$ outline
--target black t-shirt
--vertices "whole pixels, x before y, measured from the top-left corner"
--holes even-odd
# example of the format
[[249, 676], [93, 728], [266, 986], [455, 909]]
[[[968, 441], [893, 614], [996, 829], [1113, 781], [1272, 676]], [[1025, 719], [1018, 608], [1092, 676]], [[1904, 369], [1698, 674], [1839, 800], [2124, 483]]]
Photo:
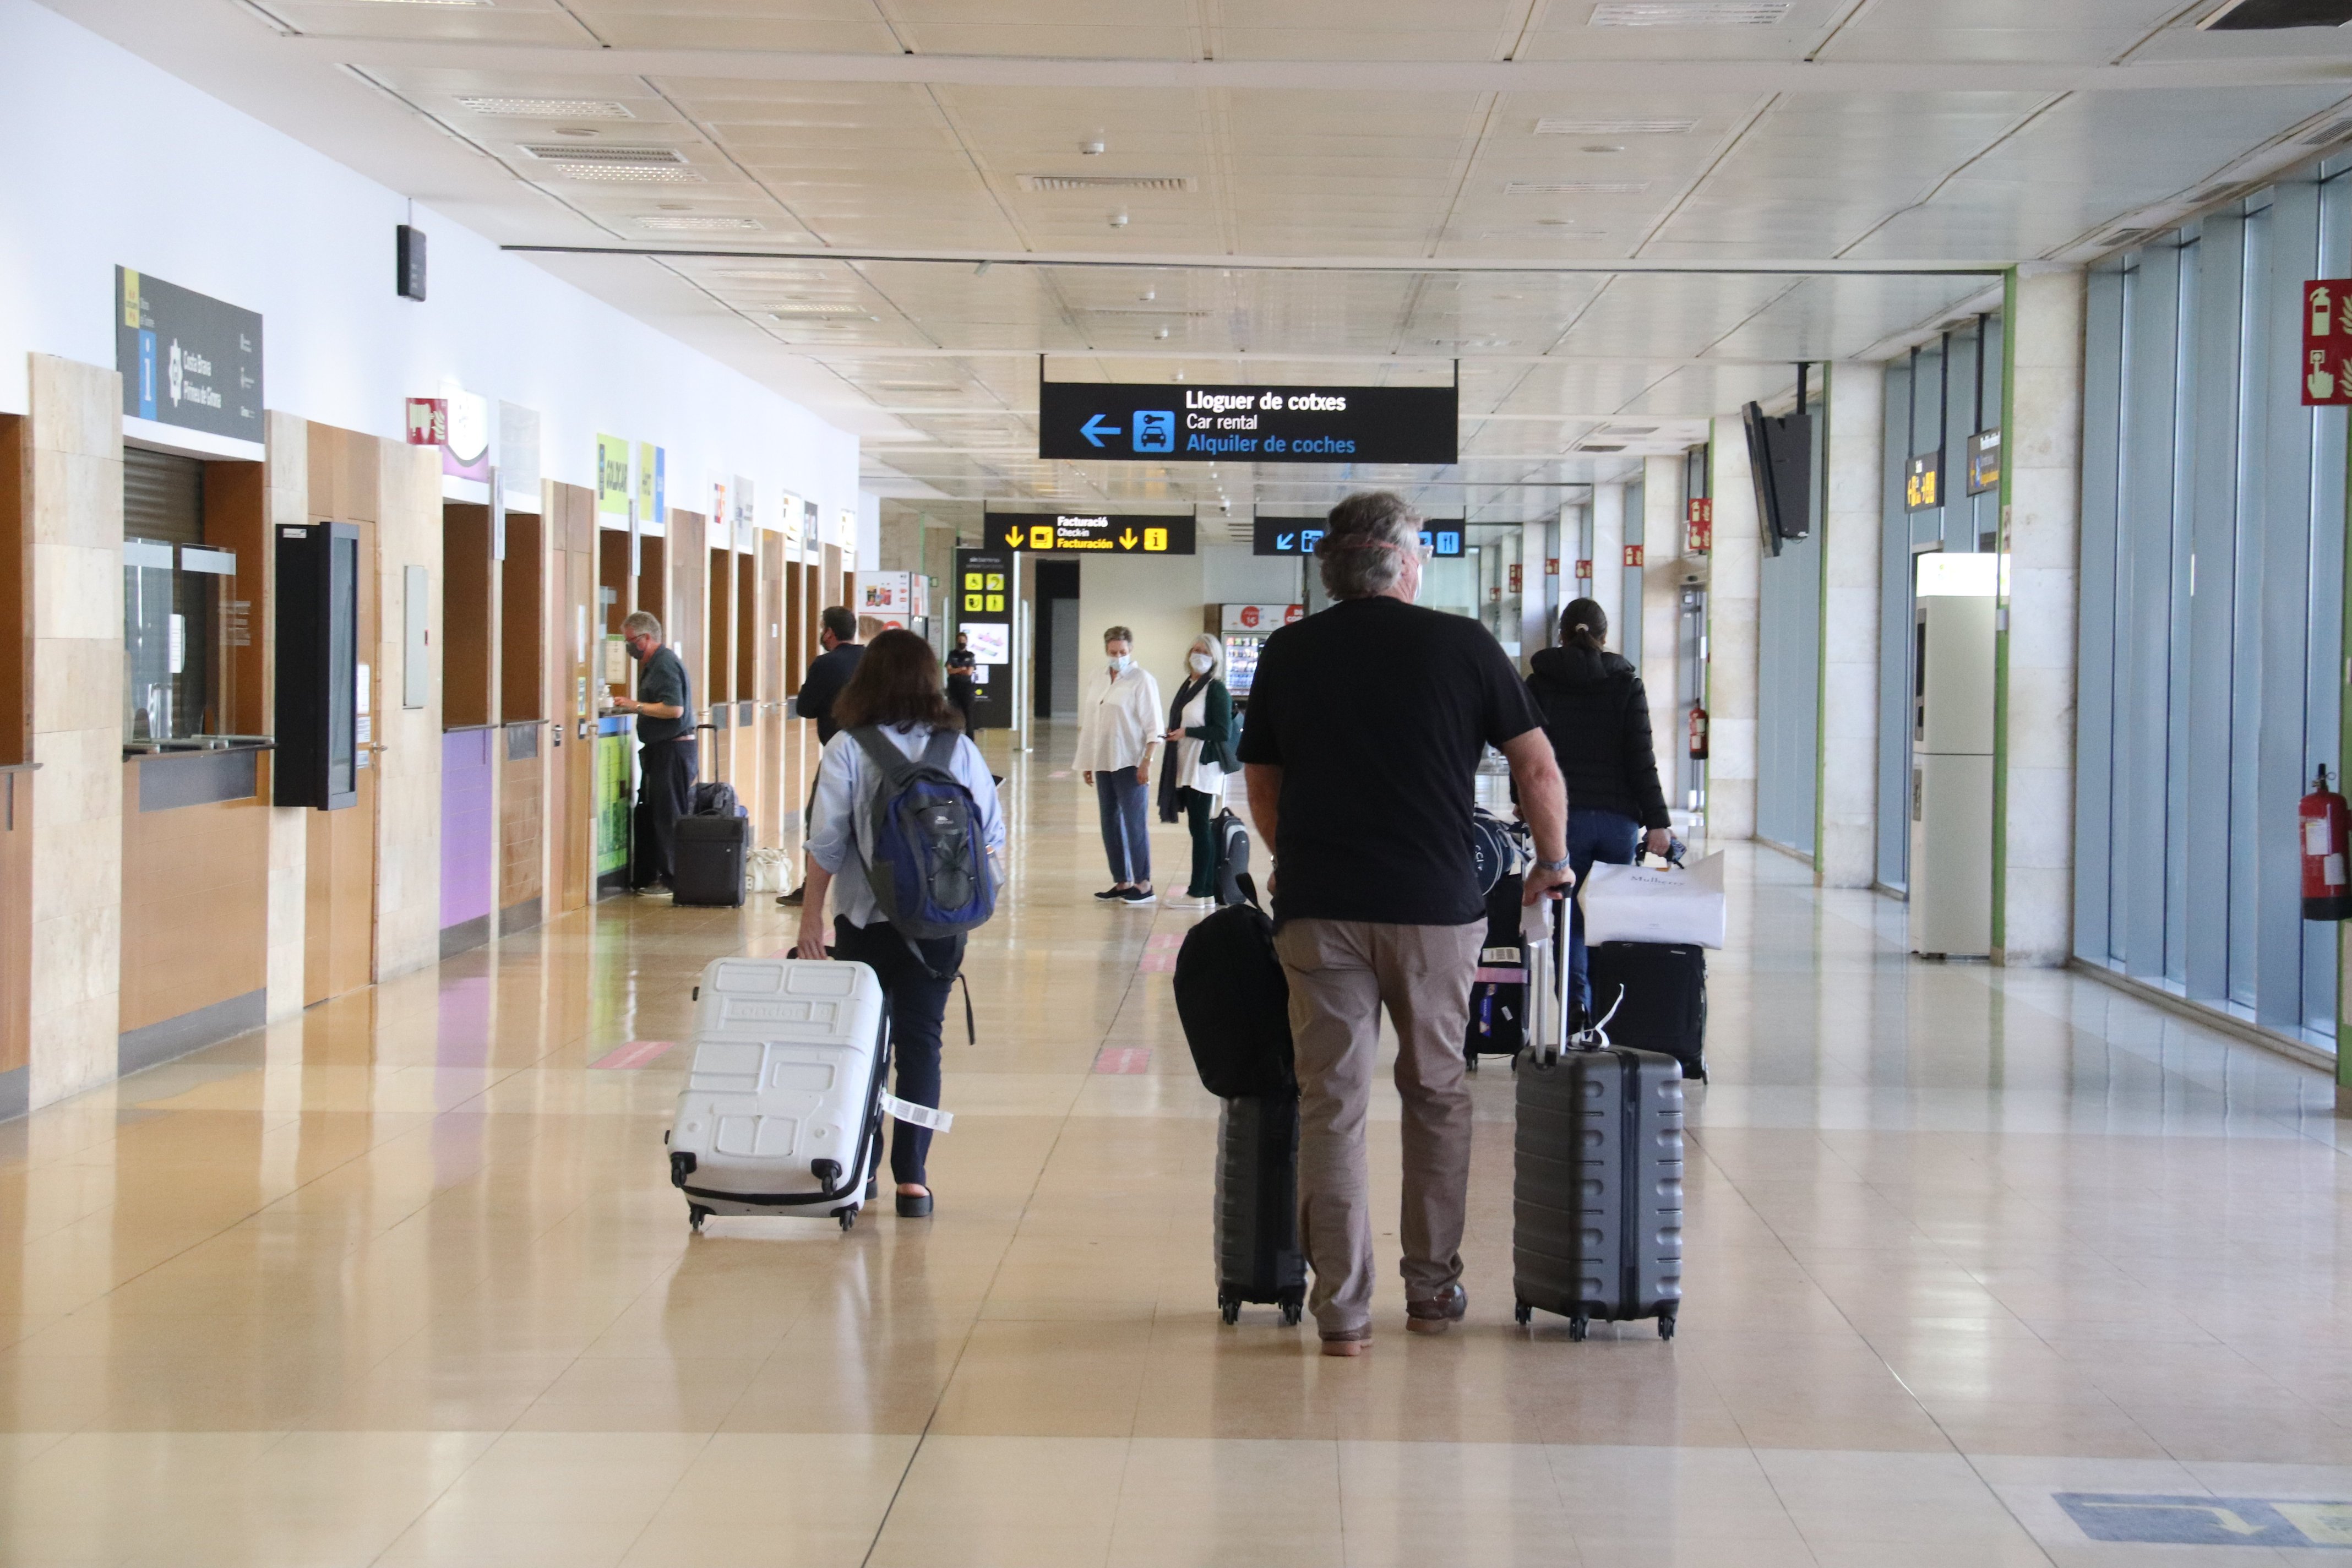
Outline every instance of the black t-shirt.
[[668, 646], [660, 647], [645, 661], [638, 676], [636, 695], [638, 701], [677, 706], [682, 710], [679, 718], [659, 719], [641, 714], [636, 719], [635, 731], [642, 745], [666, 742], [693, 731], [694, 719], [688, 678], [679, 658]]
[[862, 644], [842, 643], [821, 654], [809, 667], [796, 699], [795, 710], [799, 717], [816, 720], [820, 743], [828, 742], [838, 731], [831, 714], [834, 701], [854, 673], [865, 649]]
[[1239, 760], [1282, 767], [1275, 917], [1459, 926], [1481, 919], [1485, 906], [1474, 873], [1472, 829], [1475, 769], [1485, 743], [1499, 745], [1540, 726], [1540, 715], [1502, 647], [1475, 620], [1380, 597], [1341, 602], [1272, 634], [1261, 650]]

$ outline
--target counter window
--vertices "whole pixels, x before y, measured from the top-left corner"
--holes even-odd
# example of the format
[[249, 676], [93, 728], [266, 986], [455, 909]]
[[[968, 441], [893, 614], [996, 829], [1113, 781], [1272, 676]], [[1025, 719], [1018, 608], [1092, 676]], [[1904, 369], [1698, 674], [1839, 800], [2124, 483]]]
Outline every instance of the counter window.
[[129, 744], [225, 733], [232, 703], [233, 664], [227, 649], [245, 645], [247, 605], [235, 599], [236, 554], [204, 542], [204, 466], [200, 461], [137, 448], [125, 448], [124, 567], [125, 739]]

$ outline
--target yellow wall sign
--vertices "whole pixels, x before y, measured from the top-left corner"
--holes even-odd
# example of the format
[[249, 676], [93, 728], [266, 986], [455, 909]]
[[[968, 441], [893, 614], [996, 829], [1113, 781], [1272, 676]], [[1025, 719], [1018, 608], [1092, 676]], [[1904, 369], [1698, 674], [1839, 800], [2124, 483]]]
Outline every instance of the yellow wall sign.
[[597, 511], [603, 515], [626, 516], [631, 496], [631, 462], [630, 443], [625, 439], [599, 434], [597, 437]]

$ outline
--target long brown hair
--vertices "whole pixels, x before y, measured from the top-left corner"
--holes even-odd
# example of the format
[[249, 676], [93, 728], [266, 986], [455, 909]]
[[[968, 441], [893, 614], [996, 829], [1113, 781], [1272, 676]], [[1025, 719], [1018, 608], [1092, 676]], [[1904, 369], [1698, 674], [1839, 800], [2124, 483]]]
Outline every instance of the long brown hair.
[[961, 729], [961, 713], [944, 698], [939, 660], [928, 642], [910, 632], [896, 628], [881, 632], [867, 645], [849, 679], [834, 701], [834, 721], [843, 729], [872, 724], [902, 728], [918, 723], [936, 728]]

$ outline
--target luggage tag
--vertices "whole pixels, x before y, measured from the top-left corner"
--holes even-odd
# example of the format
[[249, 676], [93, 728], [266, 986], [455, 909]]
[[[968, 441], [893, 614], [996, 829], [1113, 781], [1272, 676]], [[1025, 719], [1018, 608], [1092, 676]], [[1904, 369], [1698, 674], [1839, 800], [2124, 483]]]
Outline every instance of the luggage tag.
[[880, 1107], [886, 1114], [898, 1121], [941, 1133], [950, 1131], [953, 1120], [952, 1113], [907, 1101], [886, 1092], [879, 1097]]

